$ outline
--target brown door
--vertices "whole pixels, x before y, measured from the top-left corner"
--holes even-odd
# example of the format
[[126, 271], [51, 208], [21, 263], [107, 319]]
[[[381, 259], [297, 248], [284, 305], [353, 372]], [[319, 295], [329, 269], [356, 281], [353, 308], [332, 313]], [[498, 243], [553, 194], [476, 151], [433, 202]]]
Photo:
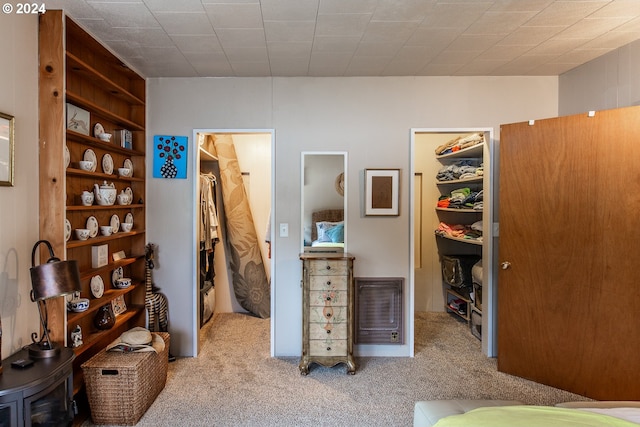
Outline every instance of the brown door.
[[586, 114], [501, 126], [499, 179], [500, 213], [498, 296], [498, 370], [600, 400], [640, 400], [640, 210], [640, 107], [595, 112], [594, 118]]

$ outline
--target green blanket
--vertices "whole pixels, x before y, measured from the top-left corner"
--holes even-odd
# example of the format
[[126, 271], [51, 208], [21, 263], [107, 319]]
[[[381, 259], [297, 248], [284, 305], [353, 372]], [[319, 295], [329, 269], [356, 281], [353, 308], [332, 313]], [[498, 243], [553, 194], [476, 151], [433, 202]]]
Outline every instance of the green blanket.
[[588, 427], [601, 427], [605, 426], [616, 427], [638, 427], [638, 424], [610, 416], [576, 409], [540, 406], [505, 406], [503, 407], [483, 407], [475, 409], [463, 414], [449, 416], [439, 420], [433, 427], [510, 427], [514, 426], [523, 427], [569, 427], [573, 426]]

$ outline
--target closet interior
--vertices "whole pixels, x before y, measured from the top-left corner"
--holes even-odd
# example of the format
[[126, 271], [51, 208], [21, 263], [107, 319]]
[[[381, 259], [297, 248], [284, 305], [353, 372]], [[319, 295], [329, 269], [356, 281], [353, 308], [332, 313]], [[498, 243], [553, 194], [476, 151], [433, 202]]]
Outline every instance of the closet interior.
[[492, 129], [463, 129], [441, 130], [420, 129], [413, 132], [414, 158], [414, 251], [415, 311], [444, 311], [451, 314], [452, 319], [466, 323], [470, 333], [482, 341], [483, 352], [490, 356], [494, 354], [494, 295], [491, 278], [493, 251], [492, 217], [490, 168], [492, 136]]

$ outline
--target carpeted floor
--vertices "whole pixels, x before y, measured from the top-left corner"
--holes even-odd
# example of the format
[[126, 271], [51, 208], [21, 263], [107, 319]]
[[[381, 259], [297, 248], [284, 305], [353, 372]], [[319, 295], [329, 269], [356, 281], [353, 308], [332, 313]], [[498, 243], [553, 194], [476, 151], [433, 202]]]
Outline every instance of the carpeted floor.
[[[343, 364], [333, 368], [326, 368], [313, 364], [308, 376], [299, 375], [298, 358], [271, 358], [269, 354], [269, 321], [237, 313], [217, 314], [203, 329], [200, 355], [196, 358], [182, 358], [170, 364], [166, 387], [140, 421], [140, 426], [412, 426], [414, 402], [421, 400], [466, 398], [473, 399], [517, 399], [529, 404], [550, 405], [561, 401], [590, 400], [577, 395], [498, 372], [495, 359], [486, 358], [482, 353], [480, 341], [473, 337], [466, 326], [445, 313], [417, 313], [416, 318], [416, 354], [414, 358], [357, 358], [358, 368], [356, 375], [347, 375]], [[93, 426], [89, 421], [83, 426]]]

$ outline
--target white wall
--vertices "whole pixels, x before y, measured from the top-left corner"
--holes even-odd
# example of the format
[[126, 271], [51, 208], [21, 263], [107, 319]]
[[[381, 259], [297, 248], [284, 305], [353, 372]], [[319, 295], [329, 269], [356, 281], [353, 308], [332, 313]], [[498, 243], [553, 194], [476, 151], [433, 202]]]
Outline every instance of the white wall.
[[563, 74], [559, 79], [559, 115], [565, 115], [576, 114], [592, 110], [601, 110], [640, 105], [640, 41], [636, 41], [593, 60], [584, 65]]
[[[348, 231], [349, 251], [355, 255], [355, 275], [365, 277], [409, 277], [409, 218], [408, 197], [410, 129], [418, 127], [492, 127], [498, 131], [499, 124], [557, 115], [557, 77], [363, 77], [358, 78], [156, 78], [148, 80], [148, 105], [147, 149], [151, 153], [153, 134], [192, 135], [193, 129], [275, 129], [275, 206], [272, 214], [274, 223], [289, 223], [289, 238], [274, 237], [274, 281], [271, 286], [274, 299], [273, 349], [276, 356], [299, 356], [301, 346], [300, 231], [300, 151], [349, 151], [348, 180]], [[193, 169], [186, 180], [158, 180], [148, 176], [147, 238], [159, 245], [159, 266], [154, 272], [156, 281], [170, 299], [172, 351], [174, 355], [192, 355], [193, 343], [192, 325], [193, 311], [189, 269], [194, 255], [192, 225]], [[401, 168], [400, 217], [363, 217], [362, 206], [363, 169], [376, 168]], [[408, 355], [407, 346], [379, 346], [379, 348], [356, 348], [359, 353], [374, 352], [381, 355]], [[193, 141], [190, 141], [189, 156], [193, 159]]]
[[39, 190], [37, 169], [38, 165], [38, 52], [37, 29], [38, 17], [33, 15], [0, 14], [0, 39], [3, 47], [4, 59], [0, 68], [0, 112], [15, 116], [15, 187], [0, 187], [0, 313], [2, 320], [2, 358], [5, 358], [31, 342], [30, 335], [40, 330], [37, 306], [30, 300], [29, 293], [31, 286], [29, 269], [31, 265], [31, 251], [39, 236], [38, 206]]

